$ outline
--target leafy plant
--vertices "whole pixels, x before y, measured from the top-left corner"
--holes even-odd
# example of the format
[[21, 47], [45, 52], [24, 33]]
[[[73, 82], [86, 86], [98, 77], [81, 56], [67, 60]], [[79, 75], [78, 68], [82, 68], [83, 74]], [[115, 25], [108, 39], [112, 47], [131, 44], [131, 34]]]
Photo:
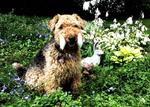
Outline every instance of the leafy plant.
[[118, 64], [128, 63], [137, 59], [138, 58], [142, 58], [143, 57], [142, 53], [140, 49], [135, 49], [128, 46], [124, 47], [121, 47], [119, 51], [115, 51], [114, 54], [115, 55], [111, 57], [111, 60]]
[[[146, 38], [150, 38], [148, 32], [143, 32], [142, 30], [142, 35], [139, 40], [135, 39], [135, 31], [142, 29], [138, 27], [141, 22], [138, 24], [135, 23], [127, 25], [131, 31], [132, 27], [137, 28], [128, 34], [130, 39], [135, 41], [122, 41], [115, 44], [113, 49], [109, 43], [115, 43], [107, 40], [111, 39], [119, 39], [111, 36], [116, 33], [120, 27], [120, 31], [126, 33], [127, 28], [123, 28], [122, 24], [119, 25], [118, 22], [112, 22], [117, 24], [118, 28], [113, 29], [113, 27], [104, 20], [102, 26], [96, 25], [96, 22], [87, 22], [86, 24], [84, 36], [85, 36], [85, 42], [81, 50], [82, 57], [91, 56], [93, 53], [93, 40], [99, 40], [99, 48], [101, 48], [105, 51], [101, 65], [93, 67], [89, 72], [90, 75], [82, 76], [82, 82], [80, 90], [78, 95], [74, 95], [69, 92], [65, 92], [60, 89], [54, 93], [50, 94], [38, 93], [32, 90], [28, 90], [24, 85], [24, 81], [19, 78], [16, 74], [15, 70], [13, 70], [11, 64], [15, 61], [22, 63], [24, 66], [28, 66], [29, 63], [32, 59], [36, 53], [50, 38], [50, 34], [47, 28], [45, 28], [49, 18], [39, 17], [34, 17], [18, 16], [11, 14], [0, 14], [0, 67], [0, 107], [37, 107], [41, 106], [45, 107], [49, 106], [56, 107], [123, 107], [146, 107], [150, 106], [150, 68], [150, 44], [147, 40], [146, 45], [140, 42]], [[127, 58], [131, 56], [135, 59], [143, 54], [142, 60], [136, 60], [129, 63], [125, 63], [120, 66], [111, 61], [111, 57], [115, 55], [118, 59], [122, 59]], [[143, 21], [148, 25], [148, 19]], [[133, 44], [137, 42], [137, 41], [141, 44]], [[104, 44], [108, 43], [108, 46]], [[130, 45], [124, 45], [125, 43]], [[114, 53], [118, 53], [116, 55]]]
[[[94, 41], [98, 42], [98, 46], [100, 50], [101, 48], [105, 53], [107, 57], [108, 55], [108, 51], [110, 54], [109, 53], [111, 59], [112, 58], [113, 61], [117, 63], [124, 62], [130, 62], [134, 58], [137, 58], [137, 54], [142, 55], [144, 54], [140, 52], [139, 51], [140, 50], [144, 50], [144, 47], [150, 42], [150, 38], [149, 34], [146, 33], [147, 29], [148, 28], [144, 25], [143, 25], [142, 21], [133, 21], [132, 17], [129, 17], [123, 24], [119, 23], [115, 18], [112, 25], [111, 23], [110, 26], [106, 28], [105, 29], [104, 22], [101, 18], [96, 19], [91, 23], [91, 27], [89, 27], [89, 24], [85, 29], [85, 30], [84, 34], [87, 41]], [[138, 51], [138, 52], [139, 53], [134, 53], [134, 51]], [[127, 50], [127, 48], [125, 49], [123, 47], [129, 47]], [[125, 50], [126, 50], [126, 52], [124, 51]], [[120, 57], [122, 58], [117, 58]], [[115, 52], [115, 56], [114, 54]], [[127, 54], [128, 52], [128, 56]], [[133, 58], [131, 58], [132, 56]], [[123, 62], [122, 60], [123, 58]], [[126, 56], [123, 56], [124, 55]]]

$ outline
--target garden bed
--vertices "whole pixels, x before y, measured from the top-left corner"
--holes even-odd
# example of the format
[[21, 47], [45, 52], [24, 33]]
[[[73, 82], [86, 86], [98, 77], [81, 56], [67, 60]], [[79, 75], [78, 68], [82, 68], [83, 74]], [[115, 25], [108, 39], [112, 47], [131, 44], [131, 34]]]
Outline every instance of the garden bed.
[[[70, 106], [79, 107], [113, 107], [129, 107], [133, 106], [140, 107], [146, 107], [150, 106], [150, 46], [150, 42], [147, 42], [146, 45], [139, 45], [134, 47], [134, 48], [140, 46], [143, 48], [143, 53], [140, 51], [143, 59], [134, 57], [135, 61], [115, 59], [111, 60], [112, 55], [123, 58], [127, 58], [132, 55], [126, 57], [122, 56], [118, 56], [112, 51], [107, 47], [106, 52], [104, 48], [104, 55], [100, 65], [93, 67], [90, 71], [91, 75], [82, 77], [82, 85], [78, 94], [79, 95], [73, 95], [69, 92], [64, 92], [60, 90], [52, 94], [44, 94], [31, 91], [27, 89], [23, 86], [23, 82], [17, 76], [15, 71], [11, 65], [13, 62], [17, 62], [21, 63], [25, 66], [27, 66], [38, 51], [50, 38], [52, 36], [47, 28], [47, 23], [50, 18], [44, 17], [34, 17], [18, 16], [11, 14], [0, 14], [0, 106], [29, 107], [27, 106], [38, 107], [52, 106], [72, 107]], [[93, 54], [92, 43], [88, 37], [88, 34], [90, 34], [92, 23], [88, 21], [85, 31], [86, 40], [87, 45], [83, 45], [81, 52], [83, 57], [91, 56]], [[148, 25], [149, 19], [142, 19], [143, 23], [148, 27], [148, 30], [143, 33], [147, 35], [150, 34], [150, 25]], [[109, 31], [103, 32], [106, 28], [105, 23], [104, 26], [100, 28], [102, 32], [96, 32], [95, 37], [104, 34]], [[121, 52], [120, 47], [114, 50], [117, 52]], [[101, 42], [100, 48], [104, 47], [101, 44], [105, 44], [105, 42]], [[116, 32], [115, 29], [111, 29], [112, 32]], [[108, 27], [108, 23], [107, 21], [106, 24]], [[135, 28], [138, 25], [134, 25]], [[109, 23], [113, 23], [112, 21]]]

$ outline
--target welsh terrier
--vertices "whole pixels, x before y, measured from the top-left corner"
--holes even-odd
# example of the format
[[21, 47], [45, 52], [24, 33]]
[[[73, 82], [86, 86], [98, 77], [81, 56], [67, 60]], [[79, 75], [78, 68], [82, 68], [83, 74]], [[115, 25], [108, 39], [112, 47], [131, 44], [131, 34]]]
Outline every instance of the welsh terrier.
[[18, 75], [24, 80], [25, 80], [25, 84], [31, 89], [37, 90], [38, 91], [42, 91], [50, 93], [56, 90], [60, 87], [64, 90], [66, 91], [70, 91], [74, 93], [76, 93], [79, 87], [80, 87], [81, 79], [80, 81], [81, 75], [81, 66], [80, 47], [81, 47], [83, 43], [82, 30], [84, 26], [84, 21], [77, 14], [67, 15], [61, 15], [57, 14], [59, 15], [54, 16], [52, 20], [49, 21], [48, 26], [49, 28], [52, 32], [53, 37], [52, 38], [46, 45], [43, 49], [41, 49], [35, 57], [32, 62], [27, 69], [22, 66], [22, 65], [18, 63], [14, 63], [13, 66], [17, 71]]

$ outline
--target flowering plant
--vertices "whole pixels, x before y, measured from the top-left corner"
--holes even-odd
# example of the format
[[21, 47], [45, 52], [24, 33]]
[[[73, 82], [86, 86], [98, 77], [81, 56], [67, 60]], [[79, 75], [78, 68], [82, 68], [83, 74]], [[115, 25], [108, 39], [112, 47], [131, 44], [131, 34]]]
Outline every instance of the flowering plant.
[[[115, 56], [112, 61], [116, 62], [120, 62], [122, 61], [117, 61], [119, 60], [115, 58], [118, 57], [125, 55], [124, 58], [128, 58], [132, 56], [134, 56], [133, 58], [137, 58], [135, 57], [136, 55], [133, 51], [137, 50], [138, 48], [140, 55], [140, 50], [143, 50], [142, 46], [146, 45], [150, 40], [149, 34], [146, 34], [147, 27], [141, 22], [143, 21], [133, 21], [132, 17], [129, 17], [123, 24], [119, 23], [116, 19], [114, 19], [112, 24], [111, 24], [107, 27], [105, 27], [104, 22], [101, 18], [98, 18], [93, 21], [90, 25], [90, 28], [88, 24], [87, 27], [85, 29], [86, 32], [84, 33], [85, 35], [85, 39], [87, 40], [91, 40], [98, 41], [98, 47], [104, 51], [106, 51], [106, 50], [110, 52]], [[123, 54], [120, 55], [114, 55], [115, 52], [119, 52]], [[129, 59], [125, 59], [123, 60], [128, 60], [124, 62], [130, 62]], [[125, 51], [122, 50], [126, 50], [127, 53], [124, 53]], [[132, 55], [128, 55], [129, 54], [130, 54], [132, 53]], [[129, 48], [124, 48], [127, 47]], [[127, 57], [126, 55], [127, 54]]]

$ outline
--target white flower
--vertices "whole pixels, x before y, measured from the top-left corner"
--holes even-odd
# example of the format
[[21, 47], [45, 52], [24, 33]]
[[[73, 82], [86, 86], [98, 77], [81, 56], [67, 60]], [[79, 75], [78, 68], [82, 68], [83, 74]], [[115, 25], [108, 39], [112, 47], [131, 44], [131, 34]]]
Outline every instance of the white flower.
[[115, 37], [115, 33], [113, 32], [109, 32], [108, 35], [114, 38]]
[[4, 92], [7, 88], [7, 86], [5, 85], [3, 85], [1, 91], [2, 92]]
[[112, 45], [111, 48], [111, 50], [114, 50], [116, 48], [115, 45]]
[[139, 38], [142, 36], [142, 32], [138, 30], [136, 32], [136, 37]]
[[137, 19], [135, 22], [135, 24], [139, 24], [140, 23]]
[[144, 25], [141, 23], [139, 23], [139, 28], [142, 26]]
[[146, 45], [146, 42], [142, 41], [140, 42], [144, 45]]
[[94, 31], [96, 30], [92, 30], [91, 32], [90, 30], [90, 35], [93, 36], [94, 36], [96, 32]]
[[132, 17], [129, 17], [126, 21], [126, 23], [131, 25], [132, 23], [133, 25], [133, 21]]
[[83, 10], [87, 11], [88, 9], [89, 11], [90, 3], [89, 1], [85, 2], [84, 2], [83, 6]]
[[113, 23], [117, 23], [117, 20], [115, 19], [114, 18]]
[[110, 27], [111, 29], [115, 29], [119, 26], [115, 23], [113, 24], [111, 24]]
[[101, 18], [98, 18], [98, 22], [97, 25], [101, 27], [102, 27], [104, 22], [103, 21]]
[[128, 28], [126, 27], [128, 27], [127, 23], [123, 23], [122, 27]]
[[104, 28], [104, 32], [110, 31], [109, 30], [107, 27], [105, 30]]
[[140, 51], [140, 49], [134, 49], [133, 52], [134, 54], [138, 54]]
[[121, 39], [124, 39], [125, 38], [125, 34], [123, 33], [121, 33], [120, 36]]
[[94, 39], [95, 33], [94, 29], [93, 31], [90, 31], [90, 39]]
[[26, 100], [28, 100], [30, 97], [30, 95], [28, 95], [23, 98]]
[[130, 28], [126, 29], [126, 36], [128, 37], [130, 33], [130, 29], [128, 29]]
[[150, 40], [150, 38], [146, 37], [144, 37], [144, 42], [149, 42]]
[[142, 41], [140, 42], [144, 45], [146, 45], [147, 42], [150, 42], [150, 38], [148, 37], [144, 37]]
[[141, 32], [142, 30], [143, 32], [147, 30], [147, 27], [144, 26], [144, 24], [141, 28]]
[[96, 18], [100, 17], [98, 16], [101, 15], [101, 13], [98, 8], [95, 10], [95, 18]]
[[107, 91], [110, 92], [112, 92], [116, 89], [114, 87], [110, 87]]
[[108, 17], [109, 15], [108, 10], [105, 15], [105, 17]]
[[97, 0], [97, 3], [101, 2], [99, 1], [101, 0]]
[[141, 12], [141, 18], [144, 19], [144, 12]]
[[90, 2], [92, 5], [93, 6], [96, 4], [97, 0], [93, 0]]

